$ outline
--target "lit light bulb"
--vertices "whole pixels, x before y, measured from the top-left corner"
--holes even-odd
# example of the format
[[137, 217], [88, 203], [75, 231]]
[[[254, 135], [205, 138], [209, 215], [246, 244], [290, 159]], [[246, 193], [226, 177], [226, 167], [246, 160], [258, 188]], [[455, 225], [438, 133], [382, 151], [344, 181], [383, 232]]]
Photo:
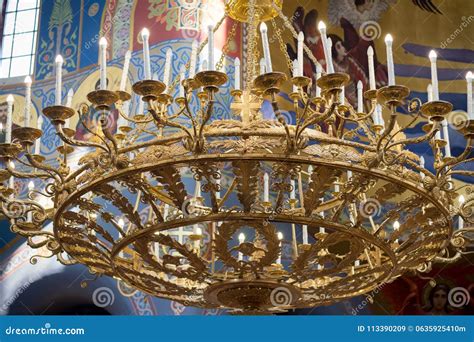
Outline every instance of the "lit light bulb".
[[3, 124], [4, 123], [0, 122], [0, 131], [3, 131]]
[[123, 228], [125, 224], [124, 220], [121, 218], [118, 220], [118, 226], [121, 228]]
[[326, 30], [326, 26], [324, 22], [323, 21], [319, 21], [318, 26], [318, 30], [320, 31], [324, 30], [324, 31]]
[[391, 34], [387, 34], [385, 37], [385, 42], [389, 43], [393, 42], [393, 38]]
[[13, 161], [10, 161], [9, 164], [10, 168], [15, 169], [15, 165]]
[[30, 180], [28, 184], [28, 188], [30, 191], [34, 189], [35, 185], [34, 187], [34, 182]]
[[148, 38], [150, 35], [150, 33], [148, 29], [147, 28], [143, 28], [141, 32], [141, 33], [142, 38]]
[[240, 233], [238, 237], [239, 243], [241, 244], [245, 242], [245, 235], [244, 233]]
[[107, 39], [105, 37], [101, 37], [99, 41], [99, 45], [103, 46], [107, 46], [108, 42], [107, 44]]
[[398, 220], [394, 222], [393, 227], [396, 231], [397, 230], [400, 228], [400, 224]]
[[25, 77], [24, 82], [25, 84], [30, 85], [32, 84], [32, 80], [30, 76], [29, 75]]
[[470, 71], [469, 70], [466, 74], [466, 80], [471, 81], [473, 80], [474, 76], [474, 74]]
[[461, 205], [465, 203], [465, 199], [464, 195], [460, 195], [458, 199], [458, 200]]
[[61, 55], [57, 55], [55, 61], [57, 63], [63, 63], [63, 57]]
[[9, 94], [6, 99], [6, 101], [10, 104], [12, 104], [14, 102], [14, 98], [13, 95]]
[[436, 60], [437, 56], [436, 52], [433, 50], [431, 50], [429, 54], [429, 58], [432, 62], [432, 60]]
[[282, 232], [278, 232], [277, 234], [278, 240], [282, 240], [283, 238], [283, 233]]

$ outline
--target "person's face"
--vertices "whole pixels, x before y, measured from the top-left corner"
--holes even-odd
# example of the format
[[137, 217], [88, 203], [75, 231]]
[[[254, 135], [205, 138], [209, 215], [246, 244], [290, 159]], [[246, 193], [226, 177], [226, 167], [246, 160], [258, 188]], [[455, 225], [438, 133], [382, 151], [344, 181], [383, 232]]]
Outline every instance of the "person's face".
[[447, 300], [447, 295], [445, 291], [443, 290], [439, 290], [435, 292], [433, 296], [433, 308], [436, 310], [441, 311], [439, 310], [444, 310]]
[[337, 59], [340, 60], [341, 60], [346, 56], [347, 52], [344, 46], [341, 41], [338, 41], [335, 46], [335, 47], [337, 54]]
[[6, 104], [0, 104], [0, 122], [5, 123], [6, 123], [7, 119], [8, 107]]

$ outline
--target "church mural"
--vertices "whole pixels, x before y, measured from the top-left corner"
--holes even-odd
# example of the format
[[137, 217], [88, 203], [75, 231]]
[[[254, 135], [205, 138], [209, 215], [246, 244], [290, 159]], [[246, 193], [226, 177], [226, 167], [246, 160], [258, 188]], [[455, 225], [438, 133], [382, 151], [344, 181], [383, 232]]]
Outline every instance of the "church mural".
[[[143, 27], [149, 27], [153, 73], [159, 78], [163, 76], [164, 52], [168, 47], [173, 49], [173, 77], [177, 77], [180, 67], [189, 60], [192, 40], [203, 41], [206, 37], [204, 28], [210, 23], [217, 23], [223, 13], [224, 0], [149, 0], [143, 1], [121, 0], [43, 0], [42, 5], [33, 88], [32, 126], [36, 125], [38, 110], [52, 104], [54, 100], [54, 57], [60, 52], [64, 58], [63, 103], [69, 89], [74, 89], [72, 107], [83, 115], [81, 122], [78, 115], [71, 119], [70, 127], [75, 129], [75, 138], [79, 140], [93, 140], [102, 134], [98, 125], [98, 116], [88, 103], [81, 102], [91, 90], [96, 89], [99, 73], [97, 67], [99, 38], [104, 35], [110, 43], [108, 47], [108, 87], [118, 89], [125, 52], [132, 51], [127, 87], [144, 77], [140, 31]], [[438, 72], [442, 99], [452, 102], [462, 113], [466, 110], [465, 87], [465, 74], [474, 62], [474, 52], [471, 40], [474, 35], [474, 18], [464, 13], [474, 13], [474, 2], [456, 0], [442, 3], [438, 1], [364, 0], [312, 0], [301, 7], [298, 2], [284, 1], [283, 11], [294, 30], [305, 32], [305, 41], [320, 64], [325, 65], [317, 24], [322, 19], [328, 24], [328, 35], [333, 41], [332, 54], [336, 70], [350, 73], [353, 82], [346, 90], [347, 100], [354, 104], [357, 80], [362, 81], [365, 90], [368, 86], [368, 69], [366, 54], [368, 47], [374, 48], [377, 87], [387, 84], [383, 37], [388, 26], [398, 42], [395, 50], [396, 78], [412, 89], [411, 98], [427, 99], [426, 87], [430, 77], [428, 51], [433, 48], [438, 52], [441, 67]], [[471, 258], [464, 261], [466, 272], [455, 274], [448, 270], [433, 270], [430, 274], [433, 280], [404, 278], [385, 286], [373, 295], [372, 303], [364, 297], [355, 298], [332, 307], [299, 312], [305, 314], [317, 313], [360, 314], [472, 314], [472, 304], [465, 309], [447, 307], [444, 299], [452, 288], [473, 284]], [[127, 310], [119, 313], [141, 315], [223, 314], [220, 310], [201, 310], [185, 307], [180, 304], [156, 299], [113, 283], [107, 283], [115, 298], [126, 298]], [[15, 276], [28, 271], [29, 248], [11, 234], [1, 235], [7, 242], [1, 250], [0, 290], [4, 291], [9, 281], [15, 281]], [[21, 84], [0, 92], [0, 124], [5, 125], [5, 95], [11, 92], [15, 95], [14, 125], [22, 125], [24, 102]], [[41, 150], [55, 166], [60, 141], [49, 121], [44, 119]], [[219, 118], [232, 117], [228, 109], [231, 102], [230, 87], [226, 87], [218, 96], [216, 112]], [[232, 58], [241, 56], [242, 34], [239, 29], [229, 44], [229, 53]], [[453, 155], [459, 154], [465, 144], [462, 136], [450, 127]], [[222, 50], [233, 23], [223, 22], [225, 29], [216, 34], [216, 50]], [[316, 67], [308, 57], [304, 60], [304, 74], [315, 79]], [[115, 107], [109, 117], [107, 126], [114, 134], [117, 130], [118, 113]], [[289, 88], [279, 96], [283, 108], [288, 109], [290, 121], [292, 105], [286, 93], [290, 92]], [[234, 65], [232, 59], [226, 59], [224, 67], [229, 77], [228, 85], [233, 84]], [[291, 42], [284, 47], [291, 58], [295, 58], [296, 42], [288, 35], [285, 40]], [[431, 148], [427, 145], [413, 152], [426, 155], [427, 165], [432, 164]], [[130, 106], [130, 115], [138, 114], [140, 100], [135, 95]], [[287, 66], [282, 58], [274, 58], [275, 70], [286, 70]], [[280, 56], [281, 52], [277, 41], [273, 38], [271, 49], [273, 56]], [[89, 282], [89, 296], [100, 285]], [[75, 276], [88, 271], [82, 268], [74, 268]], [[459, 21], [449, 22], [444, 17], [448, 13]], [[82, 291], [80, 281], [74, 284], [75, 291]], [[79, 159], [84, 152], [78, 152], [70, 158]], [[368, 303], [361, 309], [356, 309], [365, 299]], [[413, 132], [414, 137], [421, 129], [421, 123]], [[2, 231], [7, 230], [7, 223], [1, 222]], [[289, 258], [291, 250], [289, 245], [285, 252]], [[18, 189], [27, 185], [18, 181]], [[190, 232], [176, 231], [184, 236]], [[414, 26], [414, 22], [423, 24]]]

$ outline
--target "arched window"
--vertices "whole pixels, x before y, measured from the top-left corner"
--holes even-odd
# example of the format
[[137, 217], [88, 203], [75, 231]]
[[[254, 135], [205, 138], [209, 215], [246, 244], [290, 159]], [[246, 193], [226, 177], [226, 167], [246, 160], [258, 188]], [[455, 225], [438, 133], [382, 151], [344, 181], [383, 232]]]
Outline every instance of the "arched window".
[[1, 0], [2, 8], [3, 29], [1, 45], [0, 66], [0, 78], [6, 78], [29, 75], [33, 74], [34, 61], [34, 57], [36, 49], [36, 41], [38, 28], [40, 0]]

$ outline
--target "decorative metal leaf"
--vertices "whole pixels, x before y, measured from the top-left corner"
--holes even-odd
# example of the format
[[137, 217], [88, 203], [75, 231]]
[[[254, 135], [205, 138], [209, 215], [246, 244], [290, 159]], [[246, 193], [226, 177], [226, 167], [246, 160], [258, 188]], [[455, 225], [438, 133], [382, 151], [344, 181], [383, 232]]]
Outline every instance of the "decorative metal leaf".
[[174, 204], [179, 208], [182, 208], [184, 202], [185, 202], [187, 195], [184, 185], [181, 180], [181, 176], [179, 171], [175, 167], [169, 166], [157, 169], [150, 172], [164, 187], [172, 199]]
[[252, 161], [234, 161], [232, 164], [236, 176], [237, 184], [237, 194], [238, 198], [242, 205], [245, 212], [249, 212], [252, 206], [255, 202], [258, 195], [258, 175], [260, 167], [260, 163]]
[[330, 188], [333, 184], [338, 176], [339, 176], [341, 171], [336, 169], [325, 167], [319, 167], [314, 169], [311, 175], [311, 181], [304, 195], [304, 203], [305, 211], [306, 215], [311, 215], [312, 211], [317, 208], [320, 203], [320, 198], [323, 197], [326, 190]]
[[110, 201], [110, 202], [124, 213], [128, 220], [133, 223], [139, 228], [143, 228], [142, 225], [139, 214], [135, 210], [126, 197], [122, 195], [119, 191], [109, 184], [101, 184], [94, 187], [93, 191], [98, 195], [106, 200]]

